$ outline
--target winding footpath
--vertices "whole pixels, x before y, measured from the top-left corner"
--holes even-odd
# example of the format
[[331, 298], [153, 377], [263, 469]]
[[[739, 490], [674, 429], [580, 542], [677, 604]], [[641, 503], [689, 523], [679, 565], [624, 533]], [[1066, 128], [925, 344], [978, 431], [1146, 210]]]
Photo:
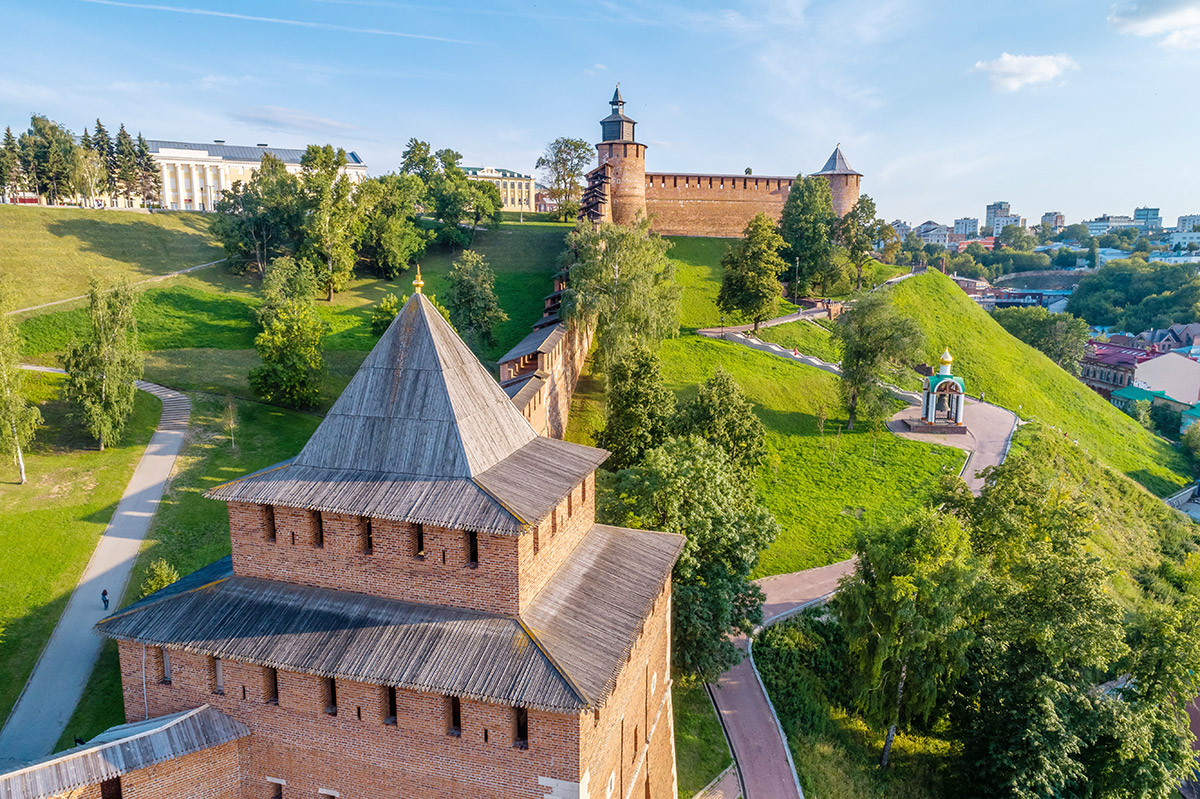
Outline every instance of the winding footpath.
[[[709, 689], [732, 751], [743, 799], [803, 799], [803, 793], [785, 734], [753, 662], [753, 640], [742, 636], [734, 643], [748, 655], [738, 665], [723, 674]], [[955, 447], [969, 452], [961, 474], [974, 494], [978, 494], [984, 483], [980, 474], [985, 468], [1003, 463], [1019, 421], [1015, 414], [992, 404], [968, 399], [965, 414], [970, 431], [967, 435], [910, 434], [904, 421], [919, 416], [920, 395], [889, 386], [893, 394], [911, 405], [890, 419], [887, 429], [906, 438]], [[763, 624], [755, 633], [808, 607], [828, 599], [836, 591], [839, 580], [853, 569], [852, 559], [830, 565], [756, 580], [764, 593]], [[729, 328], [699, 330], [700, 335], [719, 338], [840, 375], [839, 366], [743, 335], [744, 330]], [[789, 315], [763, 325], [824, 315], [820, 311]]]
[[[95, 624], [119, 607], [139, 551], [156, 511], [188, 428], [191, 404], [187, 395], [152, 383], [137, 381], [137, 388], [163, 400], [161, 419], [116, 508], [33, 671], [0, 733], [0, 768], [22, 764], [49, 755], [68, 724], [95, 664], [103, 641], [92, 631]], [[109, 611], [102, 607], [100, 594], [107, 588], [111, 602]], [[61, 370], [44, 367], [24, 367], [36, 371], [61, 373]]]

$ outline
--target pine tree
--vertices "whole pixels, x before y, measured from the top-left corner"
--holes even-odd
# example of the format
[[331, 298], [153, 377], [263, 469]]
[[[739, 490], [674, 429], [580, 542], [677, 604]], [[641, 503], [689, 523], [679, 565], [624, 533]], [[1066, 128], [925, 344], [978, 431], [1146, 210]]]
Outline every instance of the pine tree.
[[138, 132], [136, 143], [136, 158], [138, 175], [139, 193], [145, 206], [160, 200], [162, 187], [162, 176], [158, 165], [155, 161], [142, 134]]
[[138, 190], [139, 180], [139, 169], [136, 146], [132, 138], [122, 123], [117, 134], [115, 152], [116, 186], [121, 195], [128, 199]]
[[87, 128], [85, 127], [80, 138], [80, 147], [84, 150], [89, 151], [93, 149], [92, 140]]
[[115, 152], [111, 138], [98, 117], [92, 138], [93, 149], [101, 156], [107, 177], [106, 192], [110, 198], [116, 195], [116, 185]]
[[6, 200], [10, 192], [18, 190], [21, 180], [20, 155], [17, 140], [10, 127], [6, 127], [0, 152], [0, 192]]

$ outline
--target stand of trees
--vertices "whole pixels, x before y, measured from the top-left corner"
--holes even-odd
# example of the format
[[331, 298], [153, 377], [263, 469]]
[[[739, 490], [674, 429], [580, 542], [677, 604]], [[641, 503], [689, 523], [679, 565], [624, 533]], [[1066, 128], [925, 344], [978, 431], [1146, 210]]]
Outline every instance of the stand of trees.
[[1090, 334], [1087, 322], [1069, 313], [1052, 313], [1045, 308], [1039, 306], [996, 309], [992, 314], [993, 318], [1012, 335], [1042, 352], [1061, 367], [1073, 375], [1078, 375], [1080, 370], [1079, 363], [1084, 354]]
[[80, 200], [89, 205], [94, 204], [101, 194], [111, 199], [139, 197], [146, 206], [158, 202], [161, 196], [161, 175], [145, 140], [139, 132], [135, 139], [121, 124], [115, 138], [110, 137], [102, 122], [97, 118], [93, 134], [84, 128], [78, 142], [66, 127], [42, 115], [33, 114], [28, 130], [17, 136], [7, 127], [0, 148], [0, 192], [7, 196], [20, 191], [33, 192], [50, 204]]
[[1067, 304], [1067, 311], [1086, 320], [1090, 325], [1107, 326], [1135, 333], [1152, 328], [1165, 328], [1174, 323], [1187, 323], [1196, 321], [1200, 298], [1200, 279], [1193, 264], [1167, 264], [1159, 262], [1146, 262], [1139, 259], [1111, 260], [1094, 272], [1083, 276]]
[[547, 145], [543, 155], [537, 159], [535, 167], [543, 172], [548, 184], [547, 195], [556, 206], [555, 217], [563, 222], [577, 218], [580, 209], [581, 181], [594, 155], [593, 145], [582, 139], [559, 137]]

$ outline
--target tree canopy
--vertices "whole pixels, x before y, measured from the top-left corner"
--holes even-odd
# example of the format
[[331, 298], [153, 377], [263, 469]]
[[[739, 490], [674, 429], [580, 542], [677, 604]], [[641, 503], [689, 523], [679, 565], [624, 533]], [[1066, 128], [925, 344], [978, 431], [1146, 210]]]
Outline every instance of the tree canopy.
[[848, 412], [847, 430], [852, 430], [859, 414], [860, 406], [878, 404], [886, 401], [886, 395], [879, 383], [887, 366], [911, 363], [922, 349], [923, 337], [919, 328], [911, 318], [899, 314], [883, 296], [876, 292], [861, 298], [850, 311], [841, 315], [834, 330], [842, 356], [841, 361], [842, 375], [840, 383]]
[[495, 344], [494, 326], [507, 320], [508, 316], [501, 308], [494, 289], [495, 274], [481, 253], [466, 249], [453, 263], [448, 275], [449, 289], [447, 304], [452, 322], [456, 328], [477, 341], [491, 346]]
[[885, 228], [890, 227], [876, 216], [876, 207], [872, 198], [863, 193], [856, 203], [838, 222], [835, 229], [836, 240], [846, 249], [851, 265], [855, 268], [857, 277], [857, 290], [861, 292], [863, 269], [877, 243], [885, 237]]
[[648, 451], [661, 445], [671, 432], [676, 408], [676, 396], [662, 384], [660, 364], [657, 356], [646, 347], [637, 347], [621, 358], [612, 362], [605, 373], [605, 411], [604, 427], [596, 434], [596, 445], [612, 452], [605, 465], [611, 470], [630, 468], [639, 463]]
[[761, 322], [776, 316], [781, 290], [779, 279], [786, 266], [779, 254], [784, 242], [770, 217], [760, 212], [754, 216], [746, 226], [742, 239], [726, 251], [721, 263], [723, 269], [721, 286], [717, 298], [717, 305], [723, 313], [738, 313], [753, 321], [756, 333]]
[[1080, 370], [1079, 364], [1084, 354], [1091, 333], [1087, 322], [1069, 313], [1052, 313], [1042, 306], [995, 309], [992, 314], [993, 318], [1013, 336], [1041, 351], [1061, 367], [1073, 375], [1078, 375]]
[[10, 287], [0, 281], [0, 454], [12, 457], [18, 469], [21, 484], [26, 483], [26, 475], [23, 452], [32, 439], [42, 418], [38, 407], [30, 403], [24, 393], [25, 372], [20, 366], [23, 343], [15, 318], [6, 314], [12, 310]]
[[534, 165], [542, 171], [548, 185], [547, 195], [556, 205], [556, 217], [563, 221], [574, 219], [579, 213], [579, 200], [582, 189], [581, 182], [587, 167], [594, 157], [594, 146], [583, 139], [560, 137], [549, 143]]
[[1115, 327], [1120, 330], [1136, 333], [1151, 328], [1165, 328], [1174, 323], [1194, 322], [1200, 312], [1200, 279], [1194, 265], [1147, 262], [1138, 259], [1110, 260], [1094, 272], [1083, 276], [1067, 304], [1067, 311], [1086, 320], [1091, 325]]

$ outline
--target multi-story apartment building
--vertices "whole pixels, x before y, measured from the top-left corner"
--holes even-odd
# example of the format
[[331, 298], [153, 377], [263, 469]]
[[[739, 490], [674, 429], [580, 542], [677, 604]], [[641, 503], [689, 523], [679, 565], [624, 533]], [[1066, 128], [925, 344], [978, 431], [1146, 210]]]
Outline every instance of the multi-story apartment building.
[[13, 795], [6, 780], [55, 789], [50, 795], [97, 797], [201, 796], [216, 799], [352, 797], [554, 798], [603, 797], [676, 797], [670, 658], [671, 572], [685, 540], [681, 536], [595, 524], [595, 472], [607, 452], [539, 436], [418, 287], [302, 450], [294, 458], [212, 489], [207, 495], [228, 507], [232, 554], [109, 616], [97, 628], [118, 643], [127, 725], [14, 775], [0, 775], [0, 795]]
[[1015, 215], [997, 215], [993, 218], [991, 230], [992, 235], [998, 237], [1005, 228], [1014, 225], [1026, 226], [1026, 222], [1025, 218]]
[[1200, 225], [1200, 214], [1179, 215], [1175, 232], [1196, 232]]
[[1055, 211], [1051, 211], [1042, 215], [1041, 220], [1041, 224], [1048, 224], [1054, 232], [1061, 231], [1065, 226], [1065, 217], [1061, 212]]
[[491, 167], [463, 167], [468, 179], [493, 183], [499, 189], [503, 205], [502, 209], [506, 211], [520, 211], [531, 212], [536, 210], [536, 185], [532, 176], [505, 169], [498, 169]]
[[954, 228], [953, 232], [957, 235], [967, 238], [973, 238], [979, 235], [979, 220], [976, 218], [959, 218], [954, 221]]
[[1134, 225], [1143, 233], [1153, 233], [1162, 230], [1163, 226], [1162, 219], [1159, 208], [1141, 207], [1135, 208], [1133, 217]]
[[987, 206], [986, 208], [984, 228], [988, 230], [992, 230], [997, 216], [1010, 216], [1010, 203], [1002, 201], [998, 201]]

